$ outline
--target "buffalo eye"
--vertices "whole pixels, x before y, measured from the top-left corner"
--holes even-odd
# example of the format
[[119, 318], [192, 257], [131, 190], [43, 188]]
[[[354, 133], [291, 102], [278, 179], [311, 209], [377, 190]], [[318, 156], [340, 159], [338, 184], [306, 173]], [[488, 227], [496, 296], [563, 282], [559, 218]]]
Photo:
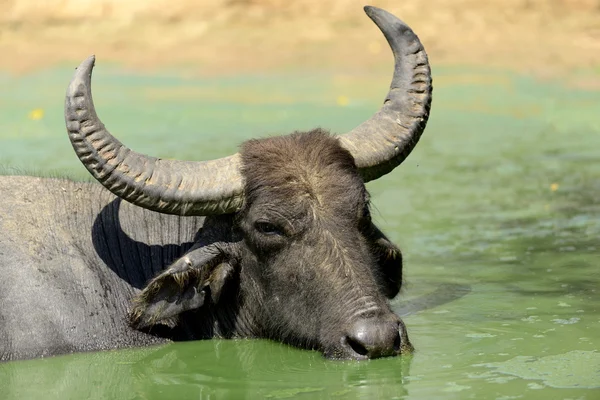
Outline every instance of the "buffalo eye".
[[269, 236], [275, 236], [273, 235], [281, 236], [285, 236], [285, 234], [281, 228], [274, 224], [266, 221], [257, 221], [254, 225], [255, 229], [262, 234]]

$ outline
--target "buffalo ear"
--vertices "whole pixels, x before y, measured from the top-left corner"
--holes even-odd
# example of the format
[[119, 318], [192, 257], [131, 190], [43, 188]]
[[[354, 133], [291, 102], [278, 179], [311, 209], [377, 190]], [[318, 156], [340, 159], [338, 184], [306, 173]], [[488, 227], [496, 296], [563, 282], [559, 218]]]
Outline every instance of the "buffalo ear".
[[371, 223], [366, 235], [369, 241], [371, 249], [377, 260], [379, 269], [376, 274], [378, 282], [385, 296], [390, 299], [394, 298], [400, 291], [402, 284], [402, 276], [403, 260], [401, 250], [388, 239], [375, 225]]
[[165, 325], [172, 328], [177, 325], [179, 314], [189, 310], [201, 308], [206, 302], [211, 301], [217, 303], [224, 285], [232, 277], [234, 269], [228, 262], [224, 261], [221, 254], [207, 254], [207, 248], [196, 248], [177, 260], [166, 270], [153, 279], [149, 283], [133, 300], [133, 307], [129, 316], [130, 325], [137, 329], [145, 328], [158, 324]]

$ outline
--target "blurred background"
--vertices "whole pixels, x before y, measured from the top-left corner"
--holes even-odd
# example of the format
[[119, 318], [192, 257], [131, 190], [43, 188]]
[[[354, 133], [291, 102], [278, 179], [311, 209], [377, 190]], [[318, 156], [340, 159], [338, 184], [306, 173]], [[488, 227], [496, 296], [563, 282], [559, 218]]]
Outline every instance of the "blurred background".
[[[361, 363], [331, 363], [318, 354], [264, 341], [213, 341], [176, 344], [165, 348], [68, 356], [22, 363], [0, 364], [0, 399], [132, 398], [411, 399], [566, 399], [597, 400], [600, 382], [600, 146], [600, 0], [373, 0], [371, 4], [391, 11], [414, 29], [427, 50], [433, 73], [434, 92], [430, 123], [415, 149], [399, 169], [367, 185], [372, 197], [374, 221], [403, 249], [405, 285], [391, 307], [403, 317], [417, 352], [412, 356]], [[91, 53], [97, 56], [93, 82], [94, 102], [104, 123], [122, 142], [137, 151], [159, 157], [201, 161], [232, 154], [244, 140], [322, 126], [338, 133], [354, 128], [379, 108], [390, 84], [393, 59], [384, 37], [362, 11], [365, 0], [0, 0], [0, 173], [44, 175], [91, 179], [73, 152], [64, 128], [64, 92], [76, 66]]]
[[[0, 0], [0, 69], [20, 73], [65, 61], [74, 62], [93, 51], [100, 58], [147, 69], [191, 64], [193, 73], [231, 73], [311, 66], [336, 68], [349, 65], [354, 68], [381, 61], [389, 62], [389, 55], [379, 39], [376, 29], [362, 13], [363, 0], [43, 0]], [[600, 58], [600, 1], [596, 0], [372, 0], [370, 4], [387, 9], [404, 19], [420, 36], [434, 63], [481, 64], [543, 73], [597, 66]]]

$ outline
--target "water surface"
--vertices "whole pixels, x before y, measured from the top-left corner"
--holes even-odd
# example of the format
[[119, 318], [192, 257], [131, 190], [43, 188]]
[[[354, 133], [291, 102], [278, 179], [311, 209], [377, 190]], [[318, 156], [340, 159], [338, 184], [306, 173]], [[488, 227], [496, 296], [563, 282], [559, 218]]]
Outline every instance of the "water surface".
[[[403, 315], [417, 352], [410, 356], [359, 363], [325, 361], [319, 354], [265, 341], [208, 341], [168, 345], [159, 348], [76, 355], [0, 365], [0, 399], [135, 398], [211, 398], [504, 399], [600, 399], [600, 175], [600, 93], [567, 87], [560, 81], [543, 81], [499, 71], [449, 69], [436, 70], [433, 110], [428, 129], [410, 158], [391, 174], [367, 185], [373, 196], [374, 219], [405, 252], [407, 285], [392, 306]], [[160, 157], [199, 160], [229, 155], [244, 139], [322, 126], [339, 133], [353, 128], [378, 108], [388, 84], [388, 72], [257, 76], [205, 79], [179, 78], [176, 74], [136, 75], [100, 64], [95, 73], [94, 90], [98, 112], [111, 131], [131, 148]], [[87, 173], [74, 155], [67, 138], [62, 117], [63, 94], [73, 69], [69, 67], [18, 78], [0, 77], [0, 164], [7, 173], [29, 172], [85, 178]], [[440, 305], [439, 297], [456, 299]]]

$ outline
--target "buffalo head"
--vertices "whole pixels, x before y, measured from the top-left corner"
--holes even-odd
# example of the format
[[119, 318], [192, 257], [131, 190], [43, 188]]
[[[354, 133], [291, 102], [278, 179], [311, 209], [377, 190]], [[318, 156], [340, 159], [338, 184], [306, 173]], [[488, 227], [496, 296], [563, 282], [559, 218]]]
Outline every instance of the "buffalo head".
[[371, 118], [350, 132], [336, 138], [321, 130], [245, 142], [239, 153], [222, 159], [202, 162], [186, 162], [153, 158], [130, 150], [109, 133], [96, 115], [91, 94], [91, 73], [95, 58], [90, 57], [80, 65], [67, 91], [65, 116], [70, 139], [79, 158], [94, 177], [117, 196], [139, 206], [162, 213], [207, 217], [189, 252], [152, 280], [134, 299], [130, 324], [143, 330], [161, 324], [194, 332], [193, 337], [263, 337], [322, 351], [327, 357], [360, 359], [394, 355], [411, 348], [403, 323], [391, 310], [387, 301], [399, 292], [402, 282], [402, 257], [400, 251], [371, 222], [366, 182], [390, 172], [408, 156], [421, 136], [429, 115], [432, 88], [429, 64], [423, 46], [410, 28], [391, 14], [371, 6], [364, 10], [383, 32], [394, 53], [395, 69], [390, 90], [381, 109]]

